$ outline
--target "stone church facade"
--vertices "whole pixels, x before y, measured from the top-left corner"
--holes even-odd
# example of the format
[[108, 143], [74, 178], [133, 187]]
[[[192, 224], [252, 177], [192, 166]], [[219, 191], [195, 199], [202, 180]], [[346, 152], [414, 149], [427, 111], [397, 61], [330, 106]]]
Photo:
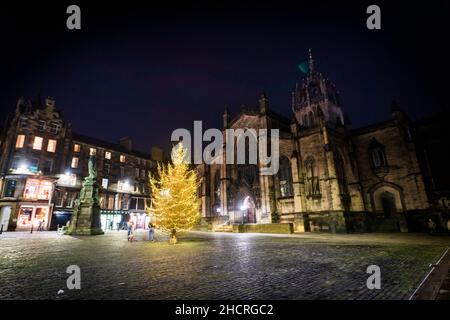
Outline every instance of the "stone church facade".
[[223, 115], [224, 129], [279, 129], [280, 148], [279, 171], [275, 176], [260, 175], [261, 165], [200, 164], [196, 167], [200, 178], [199, 197], [201, 201], [201, 212], [205, 221], [223, 225], [239, 225], [292, 223], [295, 232], [320, 231], [337, 233], [344, 232], [408, 231], [408, 217], [418, 212], [426, 213], [430, 206], [412, 131], [412, 124], [406, 114], [394, 103], [392, 107], [392, 117], [387, 121], [352, 130], [350, 121], [344, 114], [336, 87], [316, 70], [314, 61], [310, 53], [308, 73], [302, 84], [297, 85], [292, 95], [292, 119], [288, 119], [272, 110], [265, 94], [260, 95], [259, 106], [256, 110], [244, 109], [232, 119], [226, 109]]

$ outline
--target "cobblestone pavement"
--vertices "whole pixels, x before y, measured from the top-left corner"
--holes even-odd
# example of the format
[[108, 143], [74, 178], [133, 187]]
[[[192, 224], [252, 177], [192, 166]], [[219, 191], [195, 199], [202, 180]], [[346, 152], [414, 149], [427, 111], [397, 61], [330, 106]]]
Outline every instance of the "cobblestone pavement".
[[[90, 237], [80, 237], [60, 236], [53, 232], [27, 233], [5, 233], [0, 236], [0, 299], [407, 299], [429, 270], [429, 264], [437, 261], [450, 243], [450, 237], [407, 234], [384, 234], [336, 235], [312, 234], [298, 235], [227, 234], [194, 232], [181, 236], [179, 245], [170, 246], [163, 236], [158, 234], [159, 242], [145, 242], [146, 232], [137, 232], [137, 242], [127, 243], [125, 231], [111, 231], [102, 236]], [[67, 290], [66, 285], [66, 267], [74, 264], [81, 268], [81, 290]], [[374, 264], [381, 267], [381, 290], [370, 290], [366, 288], [367, 267]], [[58, 289], [63, 289], [66, 293], [57, 295]]]

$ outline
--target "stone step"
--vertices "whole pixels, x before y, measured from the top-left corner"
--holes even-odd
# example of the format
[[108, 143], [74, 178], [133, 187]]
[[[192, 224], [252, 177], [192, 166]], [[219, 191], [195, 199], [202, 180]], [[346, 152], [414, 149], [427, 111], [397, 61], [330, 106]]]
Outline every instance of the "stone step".
[[231, 225], [218, 225], [220, 226], [216, 226], [214, 229], [215, 232], [233, 232], [233, 226]]

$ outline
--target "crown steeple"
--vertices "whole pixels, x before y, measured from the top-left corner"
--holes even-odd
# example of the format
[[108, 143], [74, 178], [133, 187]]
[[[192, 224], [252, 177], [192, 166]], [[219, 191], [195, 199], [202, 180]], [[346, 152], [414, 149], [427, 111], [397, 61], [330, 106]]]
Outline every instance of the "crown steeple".
[[301, 86], [296, 86], [292, 99], [293, 110], [298, 121], [303, 127], [310, 127], [316, 125], [318, 122], [316, 118], [320, 113], [325, 121], [336, 125], [345, 123], [338, 92], [334, 84], [324, 77], [316, 70], [315, 61], [312, 54], [312, 50], [308, 49], [308, 72], [306, 77], [303, 81]]

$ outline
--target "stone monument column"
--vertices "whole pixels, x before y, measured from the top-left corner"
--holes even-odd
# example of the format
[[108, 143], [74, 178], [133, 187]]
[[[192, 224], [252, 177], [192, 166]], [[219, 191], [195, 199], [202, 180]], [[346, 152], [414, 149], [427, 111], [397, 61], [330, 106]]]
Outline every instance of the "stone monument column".
[[99, 235], [104, 233], [101, 228], [100, 217], [100, 209], [98, 197], [97, 171], [96, 164], [96, 155], [91, 155], [88, 162], [89, 176], [85, 177], [80, 194], [79, 198], [76, 199], [73, 213], [67, 234], [72, 235]]

